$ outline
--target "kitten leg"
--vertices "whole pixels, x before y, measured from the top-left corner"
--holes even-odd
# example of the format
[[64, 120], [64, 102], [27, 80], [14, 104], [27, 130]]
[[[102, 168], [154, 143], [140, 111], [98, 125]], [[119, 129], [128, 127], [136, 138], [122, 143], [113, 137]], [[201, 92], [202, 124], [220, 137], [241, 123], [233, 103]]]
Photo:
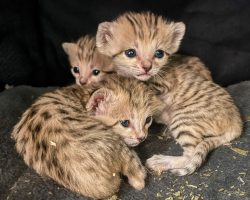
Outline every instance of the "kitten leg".
[[177, 174], [175, 175], [182, 176], [192, 174], [195, 170], [199, 168], [205, 160], [209, 152], [219, 146], [232, 140], [238, 136], [237, 133], [227, 133], [223, 135], [204, 138], [199, 138], [197, 132], [193, 131], [182, 131], [177, 134], [176, 139], [183, 149], [183, 156], [178, 157], [170, 156], [165, 156], [164, 159], [160, 157], [155, 157], [150, 158], [147, 162], [147, 166], [148, 166], [154, 170], [157, 169], [168, 170], [172, 173]]
[[193, 137], [193, 134], [191, 134], [191, 131], [178, 131], [178, 133], [176, 134], [172, 134], [183, 149], [183, 155], [181, 156], [173, 156], [155, 155], [147, 160], [146, 162], [146, 166], [152, 170], [160, 172], [175, 169], [181, 168], [183, 167], [189, 162], [190, 158], [193, 154], [196, 146], [199, 142], [200, 138]]
[[205, 160], [209, 152], [214, 149], [223, 144], [231, 141], [237, 137], [239, 135], [237, 131], [236, 133], [227, 133], [223, 135], [205, 138], [197, 145], [193, 151], [193, 153], [190, 157], [190, 159], [188, 163], [187, 163], [183, 166], [182, 167], [170, 170], [173, 173], [179, 176], [182, 176], [192, 174], [195, 170], [199, 168]]
[[175, 156], [159, 155], [155, 155], [146, 160], [146, 165], [148, 168], [153, 170], [159, 172], [170, 170], [176, 168], [178, 168], [184, 166], [187, 161], [188, 161], [188, 157], [184, 156]]
[[128, 177], [129, 184], [135, 188], [135, 189], [140, 190], [144, 188], [145, 186], [146, 171], [142, 164], [141, 163], [139, 158], [134, 151], [130, 150], [125, 153], [122, 154], [126, 156], [125, 158], [125, 162], [123, 165], [122, 170], [122, 174], [123, 174]]

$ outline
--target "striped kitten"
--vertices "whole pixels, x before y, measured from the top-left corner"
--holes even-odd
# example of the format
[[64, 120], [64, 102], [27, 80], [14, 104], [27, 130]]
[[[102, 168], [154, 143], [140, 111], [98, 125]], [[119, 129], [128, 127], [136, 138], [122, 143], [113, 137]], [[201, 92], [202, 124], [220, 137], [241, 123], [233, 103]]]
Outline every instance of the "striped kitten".
[[160, 16], [157, 16], [151, 13], [126, 13], [113, 22], [105, 22], [99, 25], [97, 36], [97, 45], [101, 52], [113, 58], [117, 72], [122, 75], [136, 78], [143, 81], [147, 81], [147, 84], [157, 92], [161, 99], [165, 102], [166, 106], [161, 115], [156, 116], [156, 120], [161, 123], [168, 125], [170, 133], [175, 140], [180, 144], [184, 151], [182, 156], [173, 156], [155, 155], [151, 158], [147, 160], [147, 166], [156, 171], [163, 171], [168, 170], [181, 176], [193, 173], [196, 169], [200, 167], [209, 152], [219, 146], [227, 143], [240, 136], [242, 129], [242, 121], [238, 110], [229, 94], [222, 88], [211, 80], [209, 72], [197, 58], [192, 58], [180, 59], [172, 54], [176, 52], [179, 47], [182, 38], [184, 34], [185, 27], [183, 23], [176, 23], [167, 21]]
[[[107, 81], [103, 81], [98, 84], [90, 86], [81, 86], [75, 85], [59, 89], [43, 95], [22, 115], [21, 119], [14, 128], [12, 135], [16, 142], [16, 148], [19, 154], [23, 157], [26, 164], [40, 174], [50, 177], [67, 188], [86, 196], [97, 199], [109, 197], [119, 190], [121, 180], [119, 172], [128, 177], [129, 182], [134, 188], [140, 190], [145, 186], [144, 180], [146, 176], [146, 172], [135, 152], [127, 147], [126, 143], [130, 146], [134, 146], [143, 141], [147, 134], [148, 128], [152, 121], [152, 116], [158, 109], [162, 109], [162, 102], [156, 98], [152, 92], [143, 84], [134, 80], [119, 78], [112, 76]], [[144, 97], [138, 100], [138, 96]]]
[[62, 46], [69, 59], [71, 67], [71, 71], [72, 73], [75, 78], [76, 83], [80, 85], [88, 84], [92, 82], [97, 82], [103, 80], [104, 77], [108, 74], [112, 67], [111, 62], [111, 61], [108, 57], [101, 54], [96, 50], [95, 39], [95, 37], [92, 37], [88, 35], [85, 36], [80, 38], [79, 38], [76, 43], [63, 43]]
[[[149, 12], [145, 13], [136, 13], [130, 12], [122, 15], [112, 22], [104, 22], [99, 24], [96, 39], [96, 44], [98, 51], [107, 56], [112, 57], [112, 61], [116, 72], [122, 76], [132, 77], [144, 81], [148, 80], [153, 76], [157, 74], [162, 67], [172, 60], [173, 55], [178, 49], [185, 31], [185, 25], [181, 22], [176, 23], [167, 21], [162, 17]], [[201, 61], [196, 57], [186, 56], [182, 55], [174, 58], [176, 65], [180, 62], [188, 64], [191, 62], [194, 65], [190, 65], [194, 73], [199, 73], [207, 79], [212, 80], [211, 75], [209, 71]], [[179, 60], [175, 59], [179, 57]]]

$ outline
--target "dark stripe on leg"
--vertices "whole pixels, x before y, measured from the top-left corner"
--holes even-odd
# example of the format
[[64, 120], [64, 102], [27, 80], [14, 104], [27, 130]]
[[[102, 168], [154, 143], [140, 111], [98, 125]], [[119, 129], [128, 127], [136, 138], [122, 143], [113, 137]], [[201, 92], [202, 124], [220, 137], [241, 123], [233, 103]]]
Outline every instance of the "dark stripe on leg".
[[175, 139], [178, 139], [182, 136], [187, 136], [192, 137], [196, 139], [200, 139], [191, 133], [192, 132], [186, 131], [182, 131], [178, 133]]

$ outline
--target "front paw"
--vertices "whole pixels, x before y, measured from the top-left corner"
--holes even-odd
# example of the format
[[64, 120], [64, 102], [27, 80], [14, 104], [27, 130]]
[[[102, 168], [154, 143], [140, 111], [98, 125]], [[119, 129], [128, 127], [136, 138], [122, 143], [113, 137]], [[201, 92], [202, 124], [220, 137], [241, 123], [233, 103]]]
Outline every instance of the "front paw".
[[137, 190], [142, 190], [145, 186], [145, 180], [143, 179], [130, 178], [129, 180], [129, 184], [134, 188]]
[[169, 169], [170, 169], [170, 167], [168, 163], [166, 157], [168, 156], [160, 155], [155, 155], [151, 157], [152, 158], [147, 159], [146, 163], [146, 167], [150, 169], [159, 173], [163, 172], [161, 171], [165, 171]]
[[139, 169], [138, 172], [135, 174], [137, 175], [131, 176], [128, 177], [129, 181], [129, 184], [134, 187], [134, 188], [138, 190], [142, 190], [145, 186], [145, 179], [147, 175], [146, 169], [143, 166], [140, 171]]

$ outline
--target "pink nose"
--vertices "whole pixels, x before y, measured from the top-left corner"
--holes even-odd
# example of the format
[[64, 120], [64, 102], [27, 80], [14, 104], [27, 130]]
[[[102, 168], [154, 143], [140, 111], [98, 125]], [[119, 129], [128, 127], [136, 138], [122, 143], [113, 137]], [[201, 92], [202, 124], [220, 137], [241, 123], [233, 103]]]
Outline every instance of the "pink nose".
[[85, 85], [87, 82], [87, 80], [85, 78], [81, 77], [79, 81], [81, 85]]
[[145, 66], [141, 67], [143, 68], [145, 72], [149, 72], [151, 70], [152, 66], [147, 67]]
[[152, 63], [150, 61], [146, 60], [142, 62], [142, 68], [143, 68], [145, 72], [149, 72], [150, 71], [152, 67]]

